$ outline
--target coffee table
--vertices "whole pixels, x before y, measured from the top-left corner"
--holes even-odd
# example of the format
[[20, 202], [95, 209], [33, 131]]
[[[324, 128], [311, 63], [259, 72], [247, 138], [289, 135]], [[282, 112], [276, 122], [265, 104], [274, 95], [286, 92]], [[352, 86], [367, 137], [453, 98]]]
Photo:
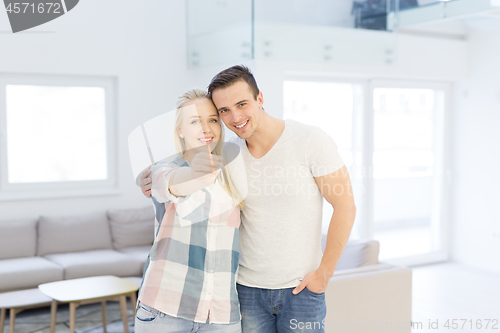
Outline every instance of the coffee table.
[[15, 333], [15, 318], [17, 314], [26, 309], [34, 308], [49, 305], [51, 304], [52, 299], [43, 294], [37, 289], [29, 289], [27, 290], [22, 290], [9, 292], [0, 294], [0, 333], [3, 333], [5, 322], [6, 310], [10, 309], [10, 333]]
[[38, 286], [40, 291], [52, 299], [51, 306], [51, 319], [50, 332], [55, 333], [57, 306], [58, 303], [69, 303], [70, 332], [75, 333], [75, 316], [76, 308], [82, 304], [97, 303], [101, 303], [102, 309], [103, 329], [106, 333], [106, 301], [112, 300], [116, 300], [120, 302], [121, 315], [124, 327], [124, 332], [128, 333], [128, 324], [126, 298], [127, 296], [131, 298], [132, 306], [136, 303], [136, 298], [135, 293], [139, 288], [133, 283], [124, 279], [114, 276], [99, 276], [93, 277], [65, 280], [42, 284]]

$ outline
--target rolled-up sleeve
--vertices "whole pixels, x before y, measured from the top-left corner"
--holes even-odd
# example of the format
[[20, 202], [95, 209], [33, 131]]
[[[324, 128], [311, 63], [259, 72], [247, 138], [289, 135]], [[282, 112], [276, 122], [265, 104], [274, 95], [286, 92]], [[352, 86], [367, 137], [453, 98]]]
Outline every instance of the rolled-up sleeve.
[[[208, 192], [204, 189], [185, 196], [174, 196], [169, 190], [169, 183], [174, 170], [179, 169], [179, 167], [172, 167], [168, 165], [156, 165], [151, 168], [151, 172], [150, 176], [152, 180], [152, 184], [151, 195], [160, 203], [173, 203], [175, 206], [176, 216], [182, 226], [204, 221], [210, 217], [210, 209], [206, 209], [205, 205], [210, 205], [210, 200], [207, 200], [207, 196]], [[208, 188], [214, 187], [211, 184]]]
[[179, 169], [178, 167], [171, 167], [163, 165], [157, 166], [156, 165], [151, 168], [151, 174], [147, 177], [151, 177], [152, 181], [151, 195], [160, 203], [171, 203], [169, 202], [177, 203], [180, 197], [174, 196], [169, 190], [169, 182], [174, 170]]

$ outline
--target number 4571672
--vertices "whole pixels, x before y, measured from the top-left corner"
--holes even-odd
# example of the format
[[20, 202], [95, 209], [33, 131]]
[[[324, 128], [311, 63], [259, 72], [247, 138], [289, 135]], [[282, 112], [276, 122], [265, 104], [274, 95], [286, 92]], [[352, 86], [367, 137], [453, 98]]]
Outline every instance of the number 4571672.
[[10, 3], [5, 10], [9, 13], [27, 13], [25, 12], [37, 13], [35, 12], [42, 13], [55, 13], [60, 14], [61, 5], [58, 3], [39, 3], [36, 7], [34, 3]]

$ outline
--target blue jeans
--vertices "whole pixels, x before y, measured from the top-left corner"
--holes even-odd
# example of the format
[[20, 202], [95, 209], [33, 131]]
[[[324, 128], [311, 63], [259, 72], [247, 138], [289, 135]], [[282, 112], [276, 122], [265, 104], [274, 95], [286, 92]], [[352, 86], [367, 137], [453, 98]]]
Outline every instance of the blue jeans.
[[136, 310], [135, 323], [135, 333], [200, 333], [209, 332], [232, 333], [241, 333], [241, 321], [233, 324], [209, 324], [207, 319], [207, 323], [199, 323], [184, 319], [167, 315], [143, 303], [139, 302]]
[[242, 327], [243, 333], [273, 333], [277, 332], [281, 333], [324, 332], [324, 321], [326, 313], [325, 293], [315, 293], [306, 288], [296, 295], [291, 292], [296, 288], [274, 289], [265, 289], [249, 287], [237, 284], [237, 288], [242, 318]]

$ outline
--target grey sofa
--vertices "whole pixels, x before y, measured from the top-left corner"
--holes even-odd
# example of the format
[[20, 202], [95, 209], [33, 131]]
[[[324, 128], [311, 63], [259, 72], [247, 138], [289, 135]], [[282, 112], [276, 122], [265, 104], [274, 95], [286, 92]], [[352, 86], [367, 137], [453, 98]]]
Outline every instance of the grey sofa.
[[154, 209], [149, 206], [142, 209], [118, 210], [81, 215], [60, 217], [42, 216], [36, 219], [30, 219], [0, 222], [0, 292], [34, 288], [43, 283], [61, 280], [100, 275], [133, 276], [141, 277], [147, 257], [154, 239]]
[[[140, 209], [118, 210], [68, 217], [52, 217], [42, 216], [37, 219], [0, 222], [0, 292], [34, 288], [43, 283], [66, 279], [100, 275], [133, 276], [142, 277], [145, 262], [153, 241], [154, 227], [154, 211], [151, 206]], [[412, 276], [410, 268], [382, 263], [378, 262], [379, 242], [375, 240], [366, 241], [349, 241], [342, 255], [326, 291], [327, 315], [323, 324], [326, 331], [347, 332], [368, 332], [385, 331], [410, 332]], [[323, 236], [323, 249], [326, 240]]]

